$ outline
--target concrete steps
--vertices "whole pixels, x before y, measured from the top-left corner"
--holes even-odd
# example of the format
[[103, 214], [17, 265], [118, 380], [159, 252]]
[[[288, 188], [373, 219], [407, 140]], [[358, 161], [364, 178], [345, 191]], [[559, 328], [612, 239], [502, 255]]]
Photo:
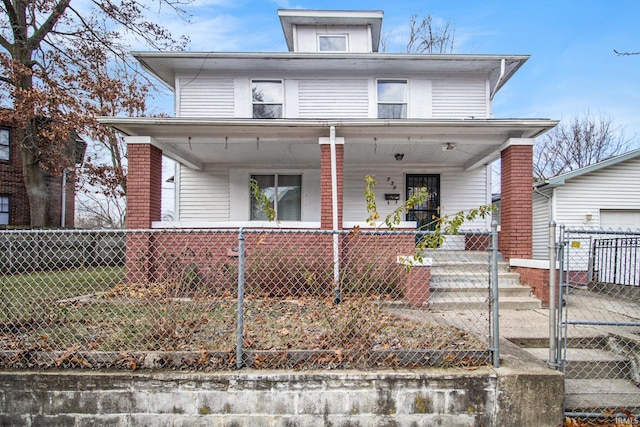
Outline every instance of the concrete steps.
[[[429, 309], [437, 311], [442, 311], [468, 309], [486, 309], [489, 296], [489, 272], [490, 266], [487, 252], [463, 251], [428, 251], [425, 255], [433, 260], [431, 270]], [[510, 272], [507, 262], [499, 262], [498, 271], [499, 297], [499, 307], [506, 309], [536, 309], [541, 308], [541, 302], [532, 296], [530, 288], [520, 284], [520, 274]]]
[[[621, 408], [635, 414], [640, 413], [640, 384], [633, 381], [632, 361], [608, 348], [606, 335], [596, 337], [583, 337], [569, 341], [566, 351], [565, 378], [565, 412], [579, 414], [599, 414]], [[513, 340], [513, 342], [539, 359], [545, 361], [549, 359], [548, 341], [537, 339], [530, 340], [524, 339]]]

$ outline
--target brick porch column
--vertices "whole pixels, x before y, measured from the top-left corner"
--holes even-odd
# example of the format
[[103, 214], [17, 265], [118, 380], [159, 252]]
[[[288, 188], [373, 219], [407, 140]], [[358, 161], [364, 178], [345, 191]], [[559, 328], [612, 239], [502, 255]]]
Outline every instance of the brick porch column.
[[128, 163], [127, 188], [127, 229], [149, 229], [153, 221], [159, 221], [161, 217], [162, 156], [162, 151], [151, 144], [151, 138], [147, 137], [127, 137]]
[[[129, 230], [141, 229], [146, 230], [151, 228], [153, 221], [159, 221], [161, 217], [162, 152], [163, 151], [152, 145], [151, 137], [127, 137], [128, 163], [127, 188], [127, 214], [126, 223]], [[126, 239], [126, 279], [128, 283], [142, 283], [154, 280], [154, 260], [155, 248], [153, 242], [153, 235], [147, 232], [128, 232]]]
[[[333, 230], [332, 191], [331, 162], [331, 150], [329, 138], [321, 137], [319, 140], [321, 152], [321, 229], [328, 230]], [[344, 138], [336, 137], [336, 165], [337, 187], [338, 221], [338, 225], [337, 229], [342, 229], [343, 207], [343, 169], [344, 147]]]
[[530, 138], [510, 138], [505, 144], [501, 152], [501, 209], [499, 243], [499, 249], [506, 259], [515, 258], [532, 259], [532, 203], [533, 181], [533, 146], [534, 140]]

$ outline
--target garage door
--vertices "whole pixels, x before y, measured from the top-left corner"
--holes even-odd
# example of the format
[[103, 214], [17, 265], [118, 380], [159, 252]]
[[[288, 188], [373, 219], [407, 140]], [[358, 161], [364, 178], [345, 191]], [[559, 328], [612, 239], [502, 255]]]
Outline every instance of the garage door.
[[640, 230], [640, 210], [600, 210], [600, 220], [601, 228], [605, 229], [620, 230]]

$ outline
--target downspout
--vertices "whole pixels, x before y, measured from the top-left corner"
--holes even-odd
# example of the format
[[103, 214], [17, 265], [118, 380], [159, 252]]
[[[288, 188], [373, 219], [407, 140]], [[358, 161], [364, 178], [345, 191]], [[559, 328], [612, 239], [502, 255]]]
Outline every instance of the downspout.
[[338, 200], [337, 177], [335, 127], [333, 124], [330, 128], [330, 136], [329, 140], [330, 144], [331, 168], [332, 203], [333, 255], [333, 272], [334, 294], [334, 303], [339, 304], [341, 301], [340, 276], [339, 253], [339, 236], [337, 232], [339, 228], [338, 219]]
[[492, 91], [491, 90], [490, 100], [494, 100], [493, 99], [498, 88], [500, 83], [504, 77], [506, 68], [506, 61], [503, 57], [503, 59], [501, 59], [500, 74]]

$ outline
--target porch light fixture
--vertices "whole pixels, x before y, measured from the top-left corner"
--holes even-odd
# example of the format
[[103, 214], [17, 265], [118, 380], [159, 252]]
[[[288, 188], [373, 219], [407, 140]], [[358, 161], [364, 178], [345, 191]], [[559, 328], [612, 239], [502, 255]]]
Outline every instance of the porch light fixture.
[[454, 143], [448, 142], [442, 146], [442, 151], [452, 151], [456, 149], [456, 144]]
[[402, 153], [396, 153], [394, 156], [396, 161], [400, 161], [404, 158], [404, 154]]
[[583, 223], [585, 224], [589, 223], [592, 219], [593, 217], [593, 213], [592, 215], [591, 211], [589, 211], [585, 214]]

